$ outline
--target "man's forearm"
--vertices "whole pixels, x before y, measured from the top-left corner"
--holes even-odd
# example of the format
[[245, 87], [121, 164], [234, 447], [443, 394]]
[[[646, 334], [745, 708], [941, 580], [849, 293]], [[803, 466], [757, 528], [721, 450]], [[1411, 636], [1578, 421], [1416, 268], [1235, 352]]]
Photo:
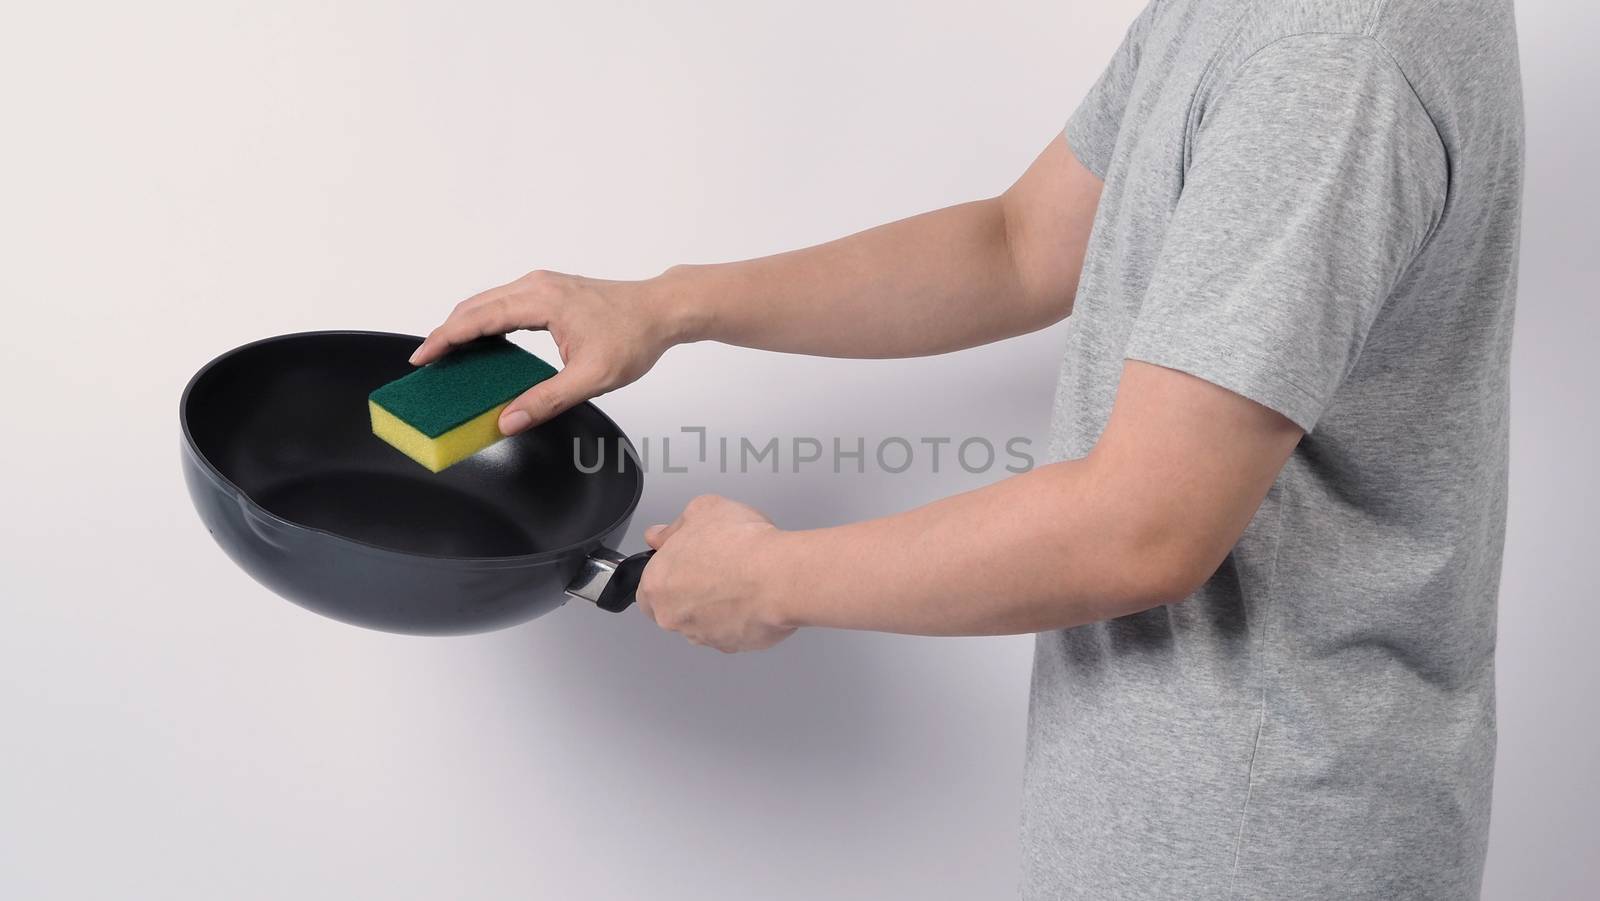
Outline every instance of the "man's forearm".
[[810, 248], [734, 263], [674, 267], [657, 280], [666, 302], [681, 305], [685, 337], [778, 351], [842, 357], [896, 357], [932, 354], [978, 345], [1041, 328], [1067, 315], [1076, 284], [1038, 283], [1020, 263], [1012, 248], [1016, 223], [1008, 223], [1005, 199], [993, 198], [933, 211]]
[[815, 626], [929, 635], [1015, 634], [1057, 629], [1127, 614], [1179, 599], [1189, 592], [1204, 563], [1196, 563], [1183, 539], [1115, 494], [1093, 460], [1075, 460], [1050, 466], [894, 516], [832, 528], [780, 533], [757, 562], [774, 620], [786, 626]]
[[1146, 363], [1126, 363], [1114, 410], [1093, 451], [1084, 458], [1057, 463], [894, 516], [833, 528], [775, 534], [751, 564], [755, 592], [774, 622], [786, 626], [819, 626], [939, 635], [1022, 633], [1064, 628], [1136, 612], [1186, 597], [1216, 571], [1255, 513], [1303, 432], [1284, 416], [1201, 379]]

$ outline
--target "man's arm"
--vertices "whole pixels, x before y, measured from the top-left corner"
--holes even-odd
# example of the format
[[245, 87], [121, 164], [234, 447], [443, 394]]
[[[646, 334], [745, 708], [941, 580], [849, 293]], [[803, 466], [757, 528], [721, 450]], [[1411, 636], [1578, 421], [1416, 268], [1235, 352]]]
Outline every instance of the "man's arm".
[[412, 362], [422, 365], [475, 338], [525, 328], [547, 329], [556, 341], [565, 365], [561, 372], [514, 401], [501, 416], [501, 430], [509, 435], [545, 420], [574, 405], [639, 378], [673, 344], [707, 339], [753, 347], [828, 356], [888, 357], [932, 354], [990, 342], [1045, 327], [1069, 314], [1101, 186], [1058, 136], [1005, 194], [909, 218], [811, 248], [736, 263], [674, 267], [656, 278], [637, 282], [607, 281], [540, 271], [463, 301], [417, 350]]
[[785, 533], [745, 506], [714, 498], [698, 500], [676, 523], [647, 532], [647, 541], [662, 550], [646, 570], [639, 602], [657, 622], [698, 642], [727, 650], [767, 647], [798, 627], [815, 626], [935, 635], [1026, 633], [1075, 626], [1182, 600], [1206, 580], [1234, 546], [1303, 433], [1296, 425], [1269, 408], [1185, 373], [1135, 361], [1126, 362], [1113, 412], [1098, 443], [1087, 457], [1051, 465], [897, 515], [833, 528]]
[[904, 357], [940, 353], [988, 343], [1046, 327], [1069, 315], [1102, 183], [1081, 164], [1058, 135], [1005, 194], [907, 218], [814, 247], [736, 263], [673, 268], [662, 279], [663, 289], [682, 298], [690, 336], [768, 350], [840, 357]]

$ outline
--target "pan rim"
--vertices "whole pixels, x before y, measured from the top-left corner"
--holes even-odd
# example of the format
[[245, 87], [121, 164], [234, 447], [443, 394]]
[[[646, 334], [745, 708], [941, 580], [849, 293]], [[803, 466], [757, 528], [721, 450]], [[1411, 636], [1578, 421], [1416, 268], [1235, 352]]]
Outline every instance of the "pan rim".
[[[360, 552], [398, 558], [404, 561], [487, 569], [517, 568], [548, 563], [580, 553], [586, 556], [605, 543], [605, 539], [630, 521], [642, 497], [644, 484], [643, 473], [635, 465], [632, 495], [621, 514], [604, 529], [580, 541], [531, 554], [494, 556], [458, 556], [401, 551], [295, 521], [268, 510], [224, 474], [199, 447], [191, 432], [188, 416], [188, 404], [193, 389], [213, 368], [227, 360], [256, 347], [298, 339], [343, 336], [397, 338], [420, 343], [421, 337], [402, 333], [359, 329], [328, 329], [294, 332], [258, 339], [235, 347], [211, 359], [193, 374], [186, 384], [179, 401], [179, 418], [186, 451], [204, 474], [226, 492], [249, 514], [279, 528], [317, 535]], [[581, 405], [589, 407], [633, 450], [631, 439], [605, 412], [588, 400]]]

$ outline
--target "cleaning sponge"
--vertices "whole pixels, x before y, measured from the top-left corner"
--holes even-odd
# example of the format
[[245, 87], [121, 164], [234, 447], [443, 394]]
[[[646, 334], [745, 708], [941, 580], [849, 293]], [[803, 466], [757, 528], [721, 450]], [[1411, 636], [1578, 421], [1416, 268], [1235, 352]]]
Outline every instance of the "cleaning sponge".
[[378, 436], [433, 472], [438, 472], [501, 439], [497, 418], [507, 403], [532, 386], [554, 375], [556, 370], [536, 356], [498, 336], [474, 342], [373, 391], [368, 398], [372, 430]]

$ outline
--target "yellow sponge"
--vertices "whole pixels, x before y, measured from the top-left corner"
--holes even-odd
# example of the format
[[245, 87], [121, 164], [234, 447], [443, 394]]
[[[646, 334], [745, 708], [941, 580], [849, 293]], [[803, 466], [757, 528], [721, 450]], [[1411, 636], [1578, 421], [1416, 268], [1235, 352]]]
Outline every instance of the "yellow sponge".
[[430, 470], [436, 473], [495, 443], [502, 438], [498, 425], [498, 416], [507, 404], [501, 404], [438, 437], [430, 437], [399, 418], [376, 402], [369, 399], [369, 409], [373, 433]]
[[375, 390], [369, 397], [369, 411], [373, 433], [422, 465], [436, 473], [502, 439], [497, 417], [509, 402], [524, 391], [555, 374], [556, 370], [534, 355], [499, 337], [475, 342]]

